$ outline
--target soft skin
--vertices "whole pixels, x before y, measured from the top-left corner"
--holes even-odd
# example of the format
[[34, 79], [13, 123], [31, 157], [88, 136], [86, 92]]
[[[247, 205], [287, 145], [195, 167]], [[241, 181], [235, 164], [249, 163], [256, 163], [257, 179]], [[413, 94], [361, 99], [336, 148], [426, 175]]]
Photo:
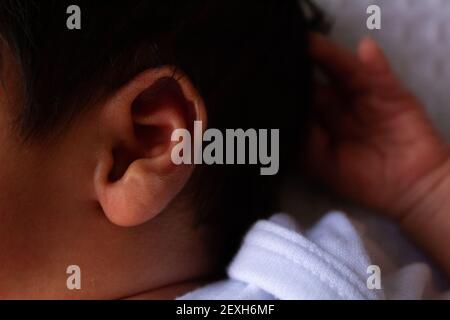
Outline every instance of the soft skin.
[[330, 75], [330, 82], [319, 89], [314, 119], [311, 124], [310, 138], [306, 152], [310, 169], [319, 179], [344, 196], [375, 209], [393, 219], [422, 247], [440, 264], [445, 272], [450, 275], [450, 198], [450, 148], [445, 139], [433, 126], [420, 102], [400, 83], [378, 45], [370, 37], [361, 41], [356, 55], [344, 49], [320, 35], [314, 33], [311, 37], [311, 53], [320, 66]]
[[[94, 106], [58, 136], [43, 140], [22, 141], [14, 124], [21, 98], [19, 68], [10, 54], [5, 49], [0, 100], [0, 222], [0, 253], [3, 258], [0, 267], [0, 299], [24, 298], [29, 299], [116, 299], [129, 297], [147, 292], [153, 298], [173, 298], [200, 285], [216, 271], [214, 248], [216, 242], [208, 229], [203, 227], [194, 228], [194, 208], [188, 197], [182, 192], [193, 170], [192, 166], [174, 166], [171, 161], [171, 131], [176, 128], [189, 128], [188, 124], [196, 120], [207, 121], [202, 100], [186, 76], [179, 73], [161, 90], [153, 90], [159, 81], [168, 79], [174, 74], [171, 66], [149, 70], [137, 76], [106, 100]], [[82, 273], [82, 290], [68, 291], [66, 268], [71, 265], [80, 265]]]

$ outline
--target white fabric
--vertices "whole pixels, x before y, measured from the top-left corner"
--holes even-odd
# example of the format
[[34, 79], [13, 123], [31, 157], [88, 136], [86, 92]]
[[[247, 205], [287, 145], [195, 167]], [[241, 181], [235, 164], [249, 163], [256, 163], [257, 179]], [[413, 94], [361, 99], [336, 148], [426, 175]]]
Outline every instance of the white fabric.
[[[227, 271], [230, 278], [189, 293], [179, 299], [184, 300], [253, 300], [344, 299], [348, 300], [359, 299], [416, 299], [445, 298], [445, 293], [435, 289], [433, 273], [430, 267], [419, 259], [400, 268], [393, 268], [389, 260], [381, 257], [384, 250], [371, 241], [360, 223], [355, 224], [342, 213], [334, 212], [327, 215], [311, 229], [301, 232], [294, 220], [285, 214], [276, 215], [269, 221], [260, 221], [253, 227], [245, 238], [242, 247]], [[382, 289], [373, 291], [367, 287], [368, 267], [376, 263], [380, 263]]]

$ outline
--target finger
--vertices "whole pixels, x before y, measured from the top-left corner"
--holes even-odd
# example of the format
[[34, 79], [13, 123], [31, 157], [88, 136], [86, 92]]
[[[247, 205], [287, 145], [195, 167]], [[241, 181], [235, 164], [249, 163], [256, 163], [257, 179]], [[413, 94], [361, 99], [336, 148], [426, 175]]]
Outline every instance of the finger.
[[368, 37], [360, 42], [358, 49], [358, 58], [364, 65], [370, 77], [371, 87], [371, 91], [380, 98], [389, 99], [395, 98], [405, 94], [405, 90], [401, 84], [393, 71], [387, 58], [377, 43], [372, 38]]
[[323, 125], [329, 130], [333, 132], [343, 115], [348, 109], [345, 105], [338, 89], [332, 86], [317, 86], [314, 95], [314, 101], [312, 111], [313, 111], [312, 115]]
[[350, 74], [357, 72], [360, 67], [355, 55], [343, 48], [335, 44], [325, 36], [317, 33], [311, 33], [310, 38], [310, 52], [315, 60], [321, 65], [337, 76], [340, 77], [346, 77]]
[[312, 123], [310, 127], [308, 144], [306, 150], [307, 154], [305, 155], [306, 165], [309, 170], [309, 175], [323, 183], [332, 186], [337, 179], [336, 149], [335, 142], [331, 138], [330, 133], [318, 123]]
[[369, 37], [365, 37], [360, 43], [358, 49], [358, 56], [361, 62], [367, 66], [367, 71], [375, 75], [380, 75], [389, 74], [392, 72], [388, 60], [381, 49], [376, 42], [376, 41]]
[[361, 87], [365, 82], [363, 77], [364, 73], [363, 66], [356, 55], [335, 44], [324, 36], [317, 33], [312, 33], [310, 36], [310, 51], [312, 58], [332, 76], [334, 80], [343, 85], [349, 90], [352, 91]]
[[313, 99], [314, 107], [326, 108], [324, 110], [335, 109], [341, 109], [344, 103], [343, 100], [342, 95], [338, 88], [331, 85], [322, 85], [316, 84], [315, 86]]
[[359, 128], [359, 124], [355, 120], [354, 113], [355, 115], [354, 104], [348, 101], [348, 100], [342, 97], [342, 93], [336, 87], [330, 86], [318, 86], [316, 90], [314, 102], [311, 114], [316, 122], [320, 123], [321, 126], [326, 129], [328, 133], [334, 137], [342, 139], [350, 139], [356, 135], [357, 135]]

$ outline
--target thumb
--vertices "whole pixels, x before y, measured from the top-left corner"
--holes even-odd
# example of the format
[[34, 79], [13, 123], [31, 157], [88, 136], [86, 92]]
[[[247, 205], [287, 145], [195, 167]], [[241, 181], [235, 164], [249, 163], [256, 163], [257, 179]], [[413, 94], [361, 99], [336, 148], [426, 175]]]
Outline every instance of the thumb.
[[369, 37], [365, 37], [360, 43], [358, 49], [358, 56], [361, 62], [367, 67], [369, 72], [379, 75], [392, 73], [392, 71], [388, 60], [382, 50], [379, 46], [376, 41]]
[[390, 100], [405, 96], [405, 89], [393, 71], [386, 56], [376, 41], [369, 37], [365, 37], [360, 43], [358, 49], [358, 58], [364, 66], [366, 71], [370, 77], [370, 80], [372, 92], [382, 99], [388, 99]]

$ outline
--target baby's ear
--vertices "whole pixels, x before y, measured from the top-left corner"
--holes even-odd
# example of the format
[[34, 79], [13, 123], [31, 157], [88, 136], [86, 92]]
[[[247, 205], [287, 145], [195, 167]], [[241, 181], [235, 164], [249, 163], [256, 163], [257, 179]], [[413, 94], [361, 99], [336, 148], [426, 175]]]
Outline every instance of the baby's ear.
[[99, 127], [103, 144], [100, 148], [94, 182], [97, 198], [105, 214], [110, 221], [120, 226], [134, 226], [147, 222], [163, 211], [185, 186], [193, 171], [193, 165], [175, 165], [172, 161], [172, 150], [177, 142], [172, 142], [172, 133], [177, 129], [193, 130], [194, 121], [206, 122], [206, 115], [203, 101], [186, 75], [175, 72], [173, 67], [162, 67], [150, 70], [138, 76], [119, 90], [115, 95], [102, 106]]

